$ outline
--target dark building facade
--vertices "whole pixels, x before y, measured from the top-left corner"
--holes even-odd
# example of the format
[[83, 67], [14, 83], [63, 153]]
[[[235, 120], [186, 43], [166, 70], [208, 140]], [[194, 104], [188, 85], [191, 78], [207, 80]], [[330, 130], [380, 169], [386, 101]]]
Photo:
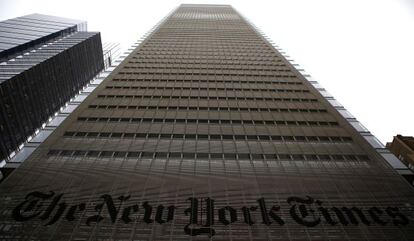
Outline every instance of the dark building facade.
[[414, 240], [413, 189], [398, 173], [407, 170], [366, 129], [320, 86], [292, 64], [283, 52], [274, 47], [248, 22], [229, 5], [181, 5], [156, 26], [139, 45], [135, 45], [130, 54], [117, 67], [25, 162], [0, 185], [0, 238], [6, 240], [295, 240]]
[[406, 165], [411, 169], [414, 169], [414, 137], [410, 136], [406, 136], [398, 135], [393, 137], [393, 141], [389, 143], [387, 143], [387, 148], [396, 156]]
[[54, 16], [39, 14], [32, 14], [0, 22], [0, 62], [7, 60], [29, 50], [32, 50], [48, 42], [58, 39], [63, 36], [79, 31], [87, 31], [87, 23], [83, 21], [58, 17]]
[[0, 182], [14, 170], [19, 167], [42, 142], [65, 120], [68, 115], [73, 112], [86, 97], [102, 82], [104, 78], [110, 74], [114, 67], [119, 62], [118, 58], [120, 54], [120, 46], [116, 43], [104, 43], [102, 47], [103, 47], [104, 70], [103, 70], [95, 76], [82, 87], [76, 86], [79, 90], [78, 94], [65, 103], [60, 108], [60, 110], [50, 117], [40, 128], [36, 130], [34, 134], [29, 137], [22, 147], [20, 145], [18, 150], [13, 156], [6, 160], [3, 160], [3, 163], [0, 163]]
[[81, 32], [86, 24], [80, 21], [64, 19], [45, 15], [34, 14], [23, 17], [4, 21], [0, 23], [0, 33], [2, 41], [9, 43], [0, 45], [9, 49], [1, 49], [1, 56], [3, 61], [0, 66], [0, 160], [4, 162], [19, 149], [21, 145], [55, 113], [80, 90], [98, 73], [104, 68], [101, 39], [99, 33]]

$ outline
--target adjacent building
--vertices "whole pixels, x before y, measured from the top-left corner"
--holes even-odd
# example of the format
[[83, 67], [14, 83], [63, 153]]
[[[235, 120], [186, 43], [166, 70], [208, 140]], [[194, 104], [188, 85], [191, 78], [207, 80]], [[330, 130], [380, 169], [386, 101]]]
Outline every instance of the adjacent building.
[[84, 21], [58, 17], [54, 16], [39, 14], [31, 14], [25, 16], [7, 20], [0, 22], [0, 62], [3, 62], [12, 58], [39, 47], [49, 42], [60, 39], [62, 37], [75, 32], [87, 30], [87, 23]]
[[72, 113], [77, 107], [103, 80], [114, 68], [114, 66], [119, 62], [118, 58], [120, 55], [120, 45], [117, 43], [103, 43], [103, 47], [104, 69], [86, 83], [83, 87], [79, 89], [78, 93], [75, 95], [60, 108], [54, 115], [50, 116], [48, 120], [30, 136], [24, 144], [20, 145], [17, 151], [13, 152], [13, 156], [9, 156], [8, 160], [3, 160], [0, 170], [0, 182], [23, 163], [38, 146], [62, 123], [70, 113]]
[[289, 58], [280, 48], [271, 44], [258, 30], [229, 5], [196, 5], [186, 4], [176, 9], [151, 30], [140, 43], [134, 44], [122, 61], [34, 152], [29, 158], [0, 185], [0, 237], [5, 240], [271, 240], [411, 240], [414, 236], [414, 189], [400, 174], [408, 175], [410, 171], [392, 154], [333, 97]]
[[101, 39], [99, 33], [86, 32], [86, 22], [39, 14], [34, 14], [0, 22], [0, 148], [0, 167], [4, 166], [21, 148], [24, 143], [34, 135], [36, 131], [73, 97], [93, 78], [104, 68]]
[[396, 156], [406, 165], [411, 169], [414, 169], [414, 137], [410, 136], [406, 136], [398, 135], [393, 137], [393, 141], [389, 143], [387, 143], [386, 147]]

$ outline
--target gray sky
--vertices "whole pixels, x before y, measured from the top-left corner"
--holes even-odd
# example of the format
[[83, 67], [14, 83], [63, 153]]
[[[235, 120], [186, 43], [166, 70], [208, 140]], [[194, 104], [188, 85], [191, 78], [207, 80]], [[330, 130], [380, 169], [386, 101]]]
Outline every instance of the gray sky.
[[101, 31], [103, 41], [119, 42], [125, 48], [138, 39], [162, 18], [181, 3], [209, 3], [230, 4], [251, 21], [284, 50], [335, 97], [375, 135], [383, 142], [391, 141], [395, 134], [414, 135], [414, 0], [351, 0], [341, 1], [315, 0], [311, 1], [301, 0], [272, 0], [268, 1], [262, 0], [183, 1], [169, 0], [129, 1], [125, 0], [109, 1], [97, 1], [75, 0], [68, 1], [46, 0], [0, 0], [0, 21], [32, 13], [40, 13], [85, 20], [88, 22], [88, 31]]

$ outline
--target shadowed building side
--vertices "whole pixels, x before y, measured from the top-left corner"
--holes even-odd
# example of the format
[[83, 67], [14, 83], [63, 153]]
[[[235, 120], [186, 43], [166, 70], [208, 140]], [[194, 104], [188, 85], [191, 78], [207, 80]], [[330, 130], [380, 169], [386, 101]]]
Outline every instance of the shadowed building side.
[[86, 22], [39, 14], [32, 14], [21, 17], [0, 22], [0, 52], [1, 56], [0, 73], [0, 168], [21, 149], [22, 145], [29, 139], [67, 102], [73, 97], [104, 67], [102, 49], [101, 38], [99, 33], [86, 32]]

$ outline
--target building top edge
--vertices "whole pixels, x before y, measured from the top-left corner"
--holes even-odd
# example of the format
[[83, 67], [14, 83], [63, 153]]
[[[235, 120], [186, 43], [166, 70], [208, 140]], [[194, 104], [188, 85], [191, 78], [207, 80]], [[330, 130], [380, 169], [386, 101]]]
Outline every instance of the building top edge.
[[191, 4], [183, 3], [185, 4], [181, 4], [180, 7], [232, 7], [231, 5], [225, 4]]
[[45, 20], [58, 23], [66, 23], [77, 24], [86, 22], [86, 20], [82, 20], [69, 18], [61, 17], [52, 15], [36, 13], [32, 13], [32, 14], [25, 15], [17, 18], [25, 18], [39, 20]]

